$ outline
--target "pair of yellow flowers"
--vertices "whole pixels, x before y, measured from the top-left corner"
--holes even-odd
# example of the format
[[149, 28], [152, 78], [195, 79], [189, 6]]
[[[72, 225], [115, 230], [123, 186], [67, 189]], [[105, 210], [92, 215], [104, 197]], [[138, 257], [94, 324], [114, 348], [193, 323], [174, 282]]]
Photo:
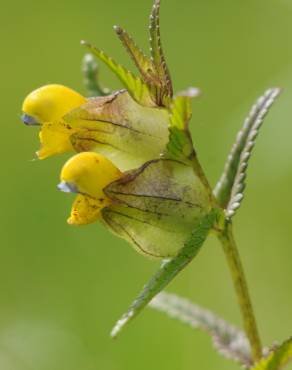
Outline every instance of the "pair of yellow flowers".
[[[43, 159], [52, 155], [69, 151], [74, 151], [70, 139], [76, 129], [72, 128], [63, 118], [68, 112], [85, 104], [87, 100], [81, 95], [69, 88], [61, 85], [47, 85], [36, 90], [29, 94], [24, 101], [22, 109], [23, 113], [22, 118], [24, 122], [29, 125], [42, 125], [40, 133], [41, 148], [37, 153], [39, 158]], [[103, 156], [94, 152], [83, 152], [72, 157], [64, 166], [61, 173], [61, 182], [57, 187], [64, 192], [74, 192], [78, 194], [73, 206], [70, 218], [68, 219], [68, 223], [77, 225], [86, 224], [96, 221], [100, 216], [100, 210], [109, 204], [109, 198], [104, 194], [103, 189], [107, 185], [120, 177], [121, 173], [117, 167], [110, 161]]]
[[76, 92], [62, 85], [48, 85], [31, 92], [24, 101], [22, 120], [28, 125], [39, 125], [41, 147], [38, 153], [40, 159], [61, 153], [73, 151], [78, 153], [66, 162], [61, 172], [61, 182], [58, 187], [61, 191], [77, 193], [68, 223], [78, 225], [91, 223], [100, 220], [115, 233], [129, 242], [140, 252], [148, 256], [162, 258], [175, 256], [182, 247], [192, 231], [200, 221], [211, 209], [210, 195], [200, 178], [190, 166], [182, 161], [161, 156], [169, 141], [170, 114], [168, 108], [143, 106], [135, 101], [125, 89], [106, 96], [86, 99]]

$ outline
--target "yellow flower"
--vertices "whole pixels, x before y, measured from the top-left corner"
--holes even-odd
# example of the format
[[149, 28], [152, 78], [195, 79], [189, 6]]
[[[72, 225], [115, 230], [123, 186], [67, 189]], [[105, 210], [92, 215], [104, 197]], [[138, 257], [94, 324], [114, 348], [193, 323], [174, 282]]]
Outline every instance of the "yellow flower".
[[77, 193], [68, 222], [75, 225], [82, 225], [94, 222], [99, 220], [112, 231], [129, 242], [136, 250], [145, 255], [156, 258], [175, 257], [203, 216], [209, 212], [211, 207], [208, 193], [198, 177], [194, 173], [193, 169], [178, 161], [167, 159], [158, 159], [147, 162], [137, 169], [123, 173], [110, 161], [101, 155], [93, 152], [83, 152], [72, 157], [64, 166], [61, 173], [61, 182], [58, 187], [61, 191]]
[[28, 125], [42, 125], [40, 133], [40, 140], [43, 145], [41, 149], [37, 154], [42, 159], [54, 154], [61, 153], [67, 151], [74, 150], [67, 134], [68, 129], [62, 118], [67, 112], [85, 103], [86, 99], [78, 93], [67, 87], [60, 85], [54, 84], [52, 85], [47, 85], [35, 90], [27, 96], [23, 103], [22, 109], [23, 113], [22, 118], [23, 122]]
[[134, 168], [151, 159], [158, 157], [165, 149], [168, 139], [169, 114], [165, 108], [156, 108], [144, 107], [133, 100], [127, 91], [123, 90], [108, 96], [86, 99], [76, 92], [64, 86], [58, 85], [47, 85], [30, 93], [24, 102], [22, 120], [29, 125], [41, 124], [40, 133], [41, 148], [37, 153], [40, 159], [68, 151], [96, 151], [105, 155], [116, 165], [124, 170]]
[[106, 158], [96, 153], [90, 152], [84, 152], [71, 158], [64, 166], [61, 173], [61, 182], [58, 186], [59, 189], [65, 192], [74, 192], [78, 193], [77, 197], [73, 205], [71, 215], [67, 223], [77, 225], [88, 224], [97, 220], [100, 216], [100, 211], [105, 207], [111, 203], [111, 201], [106, 195], [103, 190], [107, 185], [121, 177], [122, 173]]

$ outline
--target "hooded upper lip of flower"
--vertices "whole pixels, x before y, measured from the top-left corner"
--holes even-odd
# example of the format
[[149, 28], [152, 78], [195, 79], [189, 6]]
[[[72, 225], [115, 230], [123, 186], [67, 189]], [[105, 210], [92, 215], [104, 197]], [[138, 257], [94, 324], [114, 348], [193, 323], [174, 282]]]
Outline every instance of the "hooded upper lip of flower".
[[61, 182], [58, 186], [59, 190], [66, 192], [70, 192], [78, 194], [72, 208], [71, 215], [68, 221], [71, 224], [78, 224], [76, 225], [87, 224], [93, 222], [100, 216], [100, 210], [111, 203], [103, 190], [108, 184], [120, 178], [122, 174], [117, 167], [112, 164], [108, 159], [99, 154], [92, 152], [83, 152], [74, 156], [65, 163], [61, 172]]

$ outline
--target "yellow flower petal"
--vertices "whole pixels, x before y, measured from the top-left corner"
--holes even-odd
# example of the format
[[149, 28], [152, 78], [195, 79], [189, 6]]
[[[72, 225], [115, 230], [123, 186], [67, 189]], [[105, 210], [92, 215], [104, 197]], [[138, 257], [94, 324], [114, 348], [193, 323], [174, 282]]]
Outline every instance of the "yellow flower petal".
[[74, 150], [71, 143], [70, 135], [74, 133], [74, 130], [62, 120], [58, 120], [60, 121], [51, 122], [43, 124], [43, 125], [39, 134], [41, 145], [41, 149], [36, 153], [40, 159], [44, 159], [55, 154], [60, 154], [65, 152]]
[[100, 210], [109, 204], [110, 204], [110, 200], [106, 197], [101, 198], [99, 199], [95, 199], [85, 195], [78, 194], [73, 204], [70, 217], [67, 221], [70, 225], [84, 225], [92, 223], [100, 219], [101, 215]]

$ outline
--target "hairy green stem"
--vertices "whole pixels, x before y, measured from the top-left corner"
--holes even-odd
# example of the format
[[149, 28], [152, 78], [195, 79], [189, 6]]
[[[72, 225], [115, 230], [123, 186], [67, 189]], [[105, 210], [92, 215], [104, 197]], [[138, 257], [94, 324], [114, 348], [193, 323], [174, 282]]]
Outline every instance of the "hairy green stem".
[[232, 228], [232, 224], [230, 220], [225, 219], [222, 208], [218, 204], [218, 202], [212, 191], [207, 178], [201, 166], [195, 153], [194, 152], [191, 158], [194, 171], [199, 177], [209, 193], [210, 200], [214, 208], [221, 208], [223, 214], [218, 218], [216, 227], [219, 239], [221, 241], [231, 274], [232, 279], [237, 296], [243, 320], [244, 328], [249, 341], [254, 362], [259, 361], [262, 357], [262, 348], [255, 317], [250, 297], [244, 272], [240, 257], [233, 234]]
[[219, 238], [222, 244], [232, 277], [243, 319], [244, 327], [249, 340], [254, 361], [258, 361], [262, 356], [262, 348], [257, 327], [255, 316], [253, 310], [245, 276], [239, 254], [233, 234], [231, 222], [226, 222], [224, 230], [219, 233]]

